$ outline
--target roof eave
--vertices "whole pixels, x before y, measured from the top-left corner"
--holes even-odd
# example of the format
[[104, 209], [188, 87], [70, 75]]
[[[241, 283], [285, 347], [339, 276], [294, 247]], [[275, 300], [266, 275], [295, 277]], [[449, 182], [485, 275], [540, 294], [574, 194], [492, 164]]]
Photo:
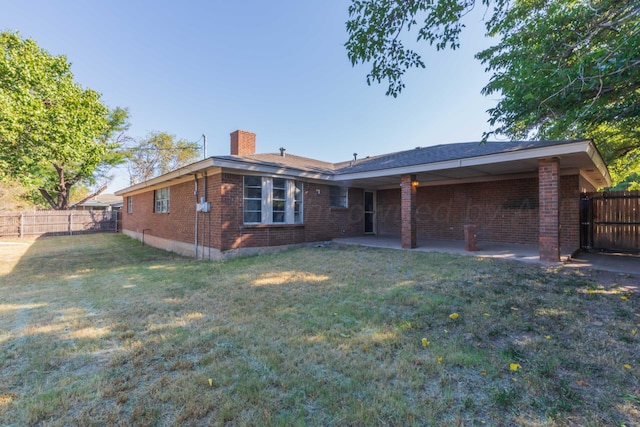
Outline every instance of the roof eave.
[[177, 170], [125, 188], [117, 191], [113, 193], [119, 196], [158, 186], [166, 182], [172, 181], [189, 175], [193, 175], [204, 171], [211, 168], [217, 168], [224, 169], [228, 171], [237, 171], [241, 173], [257, 173], [310, 179], [326, 181], [331, 179], [332, 174], [324, 172], [313, 172], [291, 167], [275, 166], [245, 161], [241, 159], [234, 159], [211, 157], [186, 166]]
[[477, 166], [514, 161], [556, 157], [583, 152], [588, 154], [594, 164], [602, 175], [610, 182], [610, 178], [603, 160], [591, 140], [581, 140], [566, 144], [535, 148], [463, 158], [432, 163], [424, 163], [408, 166], [351, 173], [347, 172], [335, 175], [334, 180], [341, 181], [407, 174]]

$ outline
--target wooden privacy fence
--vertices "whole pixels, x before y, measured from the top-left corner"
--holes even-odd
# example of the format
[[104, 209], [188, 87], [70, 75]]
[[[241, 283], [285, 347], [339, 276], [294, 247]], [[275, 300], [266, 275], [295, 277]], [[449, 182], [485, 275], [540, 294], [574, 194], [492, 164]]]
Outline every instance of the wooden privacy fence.
[[102, 232], [118, 232], [118, 211], [97, 210], [93, 211], [78, 211], [74, 210], [66, 211], [51, 210], [51, 211], [16, 212], [6, 213], [0, 213], [0, 237], [7, 236], [50, 235], [69, 235]]
[[581, 196], [581, 246], [585, 249], [606, 250], [628, 252], [640, 252], [640, 191], [629, 191], [625, 192], [612, 192], [586, 193]]

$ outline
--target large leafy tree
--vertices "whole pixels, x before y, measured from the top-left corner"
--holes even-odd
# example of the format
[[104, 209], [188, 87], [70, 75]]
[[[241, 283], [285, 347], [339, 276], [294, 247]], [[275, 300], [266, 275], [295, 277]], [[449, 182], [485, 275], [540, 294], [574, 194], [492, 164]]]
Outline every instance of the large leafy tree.
[[190, 142], [183, 140], [177, 140], [176, 136], [163, 132], [153, 132], [133, 146], [126, 150], [127, 163], [131, 184], [138, 183], [169, 172], [186, 165], [198, 159], [199, 155], [199, 145], [195, 142]]
[[[30, 188], [36, 188], [53, 209], [65, 209], [69, 207], [69, 197], [73, 186], [80, 185], [91, 186], [104, 175], [106, 169], [122, 161], [122, 156], [117, 150], [127, 124], [128, 113], [125, 109], [117, 108], [112, 111], [101, 102], [99, 93], [83, 88], [74, 82], [69, 63], [65, 56], [53, 56], [41, 48], [32, 39], [22, 39], [17, 33], [1, 32], [0, 37], [0, 140], [0, 178], [11, 178]], [[99, 193], [100, 189], [86, 198]]]
[[495, 37], [498, 43], [476, 55], [493, 75], [482, 93], [488, 95], [499, 94], [500, 100], [489, 112], [493, 131], [485, 133], [485, 139], [495, 133], [514, 138], [593, 138], [612, 169], [614, 177], [623, 180], [631, 174], [640, 172], [640, 3], [636, 0], [467, 0], [352, 0], [349, 12], [347, 50], [352, 63], [371, 62], [373, 67], [367, 77], [368, 83], [388, 81], [387, 95], [397, 96], [404, 87], [402, 76], [410, 67], [424, 67], [421, 56], [402, 45], [402, 37], [417, 27], [417, 39], [429, 42], [438, 49], [457, 48], [465, 14], [478, 6], [487, 8], [486, 19], [487, 34]]

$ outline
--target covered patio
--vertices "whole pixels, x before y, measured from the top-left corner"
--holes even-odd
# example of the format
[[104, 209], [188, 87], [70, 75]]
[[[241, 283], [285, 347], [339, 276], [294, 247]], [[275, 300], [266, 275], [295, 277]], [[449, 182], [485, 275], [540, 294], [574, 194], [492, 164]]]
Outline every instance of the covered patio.
[[472, 254], [479, 256], [526, 259], [555, 263], [564, 261], [579, 248], [580, 194], [609, 184], [610, 180], [606, 166], [591, 140], [573, 141], [525, 141], [452, 144], [422, 148], [356, 161], [336, 172], [333, 180], [352, 187], [365, 189], [365, 234], [375, 234], [378, 238], [356, 237], [360, 244], [421, 250], [443, 250], [447, 252], [465, 253], [465, 228], [473, 227], [481, 246]]

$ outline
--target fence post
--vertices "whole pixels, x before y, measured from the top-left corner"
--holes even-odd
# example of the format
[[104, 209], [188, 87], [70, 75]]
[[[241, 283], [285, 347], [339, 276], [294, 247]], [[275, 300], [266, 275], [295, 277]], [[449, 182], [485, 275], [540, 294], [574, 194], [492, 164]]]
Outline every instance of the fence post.
[[19, 233], [19, 237], [22, 238], [23, 238], [24, 234], [24, 214], [22, 213], [20, 214]]
[[69, 226], [69, 235], [72, 235], [73, 225], [72, 214], [70, 211], [69, 216], [68, 222]]

